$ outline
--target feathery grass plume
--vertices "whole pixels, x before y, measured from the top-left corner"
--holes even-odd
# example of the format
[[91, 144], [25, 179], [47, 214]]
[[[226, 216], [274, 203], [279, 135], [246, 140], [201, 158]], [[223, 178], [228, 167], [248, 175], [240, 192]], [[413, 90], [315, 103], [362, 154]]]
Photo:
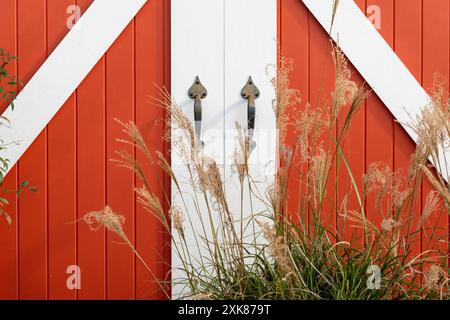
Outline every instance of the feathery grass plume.
[[335, 90], [332, 94], [332, 99], [333, 103], [331, 121], [335, 121], [339, 114], [342, 107], [350, 104], [357, 91], [358, 91], [358, 87], [355, 82], [351, 80], [351, 72], [348, 66], [348, 62], [343, 53], [338, 46], [332, 45], [332, 53], [333, 61], [335, 69]]
[[450, 137], [450, 95], [448, 91], [448, 80], [442, 74], [436, 73], [434, 76], [433, 86], [432, 93], [432, 98], [433, 104], [436, 110], [440, 115], [442, 130], [444, 132], [444, 136]]
[[[450, 177], [450, 161], [446, 155], [450, 149], [450, 102], [447, 81], [444, 77], [436, 73], [431, 92], [431, 100], [429, 104], [422, 109], [420, 113], [415, 118], [411, 117], [411, 121], [407, 125], [414, 131], [418, 138], [416, 152], [414, 160], [414, 167], [422, 171], [437, 190], [442, 195], [446, 202], [449, 214], [450, 214], [450, 185], [446, 182]], [[434, 175], [428, 168], [427, 161], [430, 160], [438, 171], [438, 175]]]
[[450, 192], [447, 187], [446, 183], [442, 183], [438, 178], [436, 178], [434, 173], [426, 166], [421, 166], [422, 170], [425, 174], [432, 185], [440, 194], [444, 199], [446, 203], [448, 209], [450, 210]]
[[[403, 199], [405, 196], [399, 196], [401, 180], [397, 173], [393, 172], [387, 165], [383, 163], [378, 162], [370, 164], [366, 174], [364, 176], [364, 189], [365, 195], [376, 192], [376, 208], [380, 208], [382, 200], [388, 196]], [[386, 209], [393, 209], [390, 207]]]
[[175, 229], [182, 237], [183, 238], [185, 238], [185, 229], [184, 225], [185, 219], [183, 211], [178, 207], [176, 206], [172, 206], [169, 211], [172, 223]]
[[123, 127], [122, 132], [126, 134], [130, 140], [120, 139], [115, 140], [122, 143], [128, 144], [141, 150], [151, 164], [153, 164], [153, 160], [147, 145], [139, 130], [136, 125], [133, 121], [123, 122], [116, 118], [115, 117], [115, 121]]
[[351, 78], [351, 71], [348, 65], [348, 61], [338, 45], [332, 45], [332, 54], [335, 70], [335, 89], [332, 94], [331, 120], [334, 124], [342, 112], [342, 107], [349, 106], [344, 118], [342, 130], [344, 133], [350, 127], [351, 121], [363, 103], [371, 93], [371, 90], [367, 90], [364, 83], [362, 86], [358, 86]]
[[359, 212], [355, 210], [349, 210], [348, 212], [347, 219], [351, 222], [355, 224], [350, 226], [356, 228], [361, 229], [365, 229], [365, 232], [369, 235], [370, 235], [372, 239], [378, 239], [381, 234], [381, 230], [373, 223], [369, 220], [368, 220]]
[[199, 184], [202, 189], [210, 194], [223, 209], [227, 211], [228, 204], [225, 197], [224, 186], [222, 179], [220, 170], [215, 160], [209, 157], [205, 156], [200, 166], [197, 166], [197, 172], [199, 180]]
[[[295, 110], [297, 105], [301, 103], [301, 97], [298, 90], [291, 87], [290, 84], [289, 74], [293, 71], [294, 67], [293, 60], [282, 56], [279, 62], [280, 66], [276, 75], [276, 77], [271, 78], [271, 82], [276, 94], [272, 106], [274, 112], [280, 139], [283, 139], [286, 135], [288, 128], [285, 124], [288, 124], [288, 110], [291, 109]], [[266, 67], [266, 74], [269, 75], [269, 67]], [[274, 66], [270, 66], [270, 67], [274, 68]]]
[[320, 210], [319, 206], [325, 196], [326, 192], [326, 188], [328, 180], [328, 174], [331, 168], [330, 154], [321, 148], [318, 148], [317, 153], [311, 157], [310, 162], [310, 173], [312, 196], [313, 203], [315, 212], [319, 212]]
[[420, 223], [419, 226], [420, 228], [424, 226], [425, 222], [428, 220], [432, 213], [436, 211], [441, 200], [438, 192], [434, 191], [430, 191], [432, 192], [429, 192], [425, 201], [420, 219]]
[[241, 185], [243, 184], [246, 177], [248, 177], [249, 171], [249, 164], [250, 150], [249, 139], [247, 130], [242, 128], [237, 121], [235, 125], [237, 133], [237, 147], [233, 155], [233, 159], [232, 168], [234, 172], [238, 174], [239, 180]]
[[427, 272], [425, 272], [425, 287], [430, 290], [439, 290], [439, 283], [443, 275], [443, 271], [441, 267], [441, 266], [434, 264], [429, 267], [429, 268]]
[[384, 219], [381, 224], [381, 229], [386, 232], [390, 232], [395, 228], [401, 227], [402, 223], [398, 221], [396, 221], [392, 218], [386, 218], [388, 219]]
[[[154, 161], [151, 155], [148, 147], [141, 133], [135, 124], [131, 121], [125, 123], [117, 119], [114, 120], [122, 126], [122, 132], [128, 136], [128, 139], [116, 139], [116, 141], [121, 143], [127, 145], [131, 146], [142, 152], [150, 165], [154, 165]], [[145, 186], [149, 189], [149, 182], [146, 176], [143, 168], [140, 162], [136, 160], [134, 156], [125, 150], [116, 150], [115, 153], [119, 158], [117, 159], [110, 159], [110, 161], [116, 163], [118, 167], [126, 168], [134, 172], [138, 178], [142, 181]]]
[[167, 175], [173, 179], [176, 179], [176, 177], [169, 162], [161, 151], [156, 151], [157, 159], [157, 164]]
[[444, 116], [440, 106], [435, 104], [433, 100], [431, 104], [423, 108], [413, 127], [419, 138], [418, 145], [421, 147], [417, 150], [422, 153], [418, 155], [423, 162], [430, 157], [434, 160], [439, 161], [436, 152], [442, 145], [448, 144], [448, 134], [445, 123], [449, 121], [443, 121]]
[[[172, 130], [167, 130], [165, 136], [166, 140], [172, 143], [172, 147], [185, 162], [198, 163], [198, 156], [200, 152], [202, 144], [197, 138], [192, 122], [182, 110], [175, 100], [166, 89], [160, 89], [161, 95], [161, 99], [153, 98], [154, 103], [165, 110], [167, 115], [166, 122], [166, 127]], [[177, 136], [173, 134], [177, 132]]]
[[119, 236], [130, 248], [136, 256], [141, 262], [153, 278], [158, 284], [166, 297], [170, 298], [170, 297], [166, 289], [161, 283], [161, 282], [155, 275], [145, 261], [136, 250], [134, 246], [125, 233], [123, 227], [125, 220], [124, 216], [120, 215], [116, 213], [107, 205], [103, 210], [90, 212], [84, 215], [82, 219], [89, 227], [91, 230], [96, 231], [103, 227], [104, 227], [108, 230], [113, 232]]
[[147, 182], [145, 174], [142, 167], [141, 166], [140, 162], [137, 161], [132, 154], [125, 150], [116, 150], [115, 153], [119, 158], [117, 159], [110, 159], [110, 161], [116, 163], [117, 166], [120, 167], [133, 171], [140, 180]]
[[257, 221], [264, 235], [268, 242], [269, 249], [273, 257], [281, 271], [285, 274], [286, 278], [291, 276], [295, 276], [295, 268], [294, 264], [291, 259], [290, 249], [286, 242], [284, 237], [279, 235], [274, 225], [270, 225], [266, 222]]
[[304, 109], [298, 112], [297, 118], [295, 122], [295, 127], [298, 141], [297, 143], [299, 147], [302, 161], [309, 161], [311, 155], [318, 146], [318, 139], [324, 131], [329, 129], [330, 121], [330, 113], [323, 107], [312, 108], [312, 107], [308, 102]]
[[90, 212], [83, 216], [83, 220], [90, 228], [90, 229], [95, 231], [99, 230], [102, 226], [111, 231], [115, 233], [127, 243], [129, 244], [131, 243], [127, 237], [123, 229], [123, 225], [125, 221], [125, 217], [121, 215], [114, 213], [110, 207], [106, 206], [103, 210]]
[[144, 209], [153, 214], [161, 223], [164, 227], [167, 232], [170, 232], [170, 226], [161, 203], [158, 197], [154, 194], [153, 194], [145, 185], [134, 189], [137, 196], [137, 203], [141, 205]]

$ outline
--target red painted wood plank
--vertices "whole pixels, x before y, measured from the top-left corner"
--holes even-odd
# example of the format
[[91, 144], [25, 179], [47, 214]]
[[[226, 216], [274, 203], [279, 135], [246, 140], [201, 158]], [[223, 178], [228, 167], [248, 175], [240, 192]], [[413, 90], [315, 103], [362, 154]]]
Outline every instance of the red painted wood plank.
[[[373, 163], [380, 162], [393, 168], [393, 155], [394, 151], [393, 130], [393, 117], [387, 108], [374, 93], [368, 98], [366, 110], [366, 170]], [[374, 5], [379, 6], [381, 14], [381, 28], [379, 31], [386, 41], [393, 47], [394, 31], [394, 0], [367, 0], [367, 7]], [[373, 195], [368, 195], [366, 203], [368, 219], [378, 227], [380, 227], [381, 221], [385, 218], [389, 200], [382, 203], [382, 208], [375, 208], [375, 199]]]
[[[129, 170], [117, 167], [110, 159], [117, 159], [116, 150], [125, 150], [131, 154], [135, 153], [132, 148], [116, 141], [116, 139], [124, 137], [121, 126], [114, 119], [116, 118], [125, 121], [133, 120], [135, 115], [134, 107], [135, 103], [134, 90], [135, 90], [134, 21], [126, 29], [111, 47], [106, 56], [106, 101], [107, 105], [106, 116], [106, 149], [107, 169], [106, 183], [107, 191], [107, 203], [118, 213], [125, 217], [124, 231], [131, 242], [135, 244], [135, 203], [133, 187], [134, 183], [134, 174]], [[107, 232], [107, 299], [130, 299], [135, 298], [135, 282], [134, 256], [128, 245], [124, 244], [123, 240], [115, 234]]]
[[[16, 299], [18, 295], [18, 279], [17, 242], [17, 230], [18, 226], [17, 203], [17, 199], [14, 191], [17, 189], [17, 170], [15, 166], [6, 178], [0, 189], [12, 190], [5, 195], [2, 191], [2, 197], [6, 198], [9, 204], [1, 208], [10, 215], [13, 224], [9, 227], [4, 216], [0, 217], [0, 233], [1, 237], [0, 244], [0, 299]], [[7, 0], [2, 3], [2, 10], [3, 16], [0, 20], [0, 47], [14, 55], [16, 52], [16, 5], [15, 0]], [[10, 74], [15, 75], [17, 63], [13, 60], [7, 67]], [[3, 111], [8, 105], [8, 101], [0, 101], [0, 110]], [[0, 85], [5, 86], [5, 82]]]
[[[156, 85], [160, 87], [170, 87], [169, 83], [165, 82], [165, 64], [169, 62], [170, 58], [165, 49], [165, 38], [169, 35], [169, 31], [166, 27], [165, 6], [169, 2], [165, 0], [155, 0], [147, 3], [136, 17], [136, 66], [139, 66], [136, 70], [136, 122], [155, 159], [157, 158], [156, 151], [164, 152], [165, 148], [164, 132], [165, 128], [164, 119], [164, 110], [149, 103], [149, 97], [160, 97], [160, 92]], [[136, 247], [139, 253], [160, 281], [166, 280], [166, 264], [171, 262], [166, 260], [165, 249], [169, 244], [166, 238], [164, 229], [160, 222], [139, 205], [136, 209]], [[136, 259], [136, 299], [160, 299], [165, 297], [159, 286], [140, 261]], [[155, 165], [151, 165], [142, 153], [137, 151], [137, 159], [143, 166], [150, 180], [150, 189], [157, 196], [165, 207], [167, 203], [164, 188], [165, 179], [164, 172]], [[142, 186], [141, 182], [137, 180], [137, 186]]]
[[[19, 200], [19, 213], [20, 217], [19, 232], [19, 295], [21, 299], [46, 299], [48, 295], [48, 287], [47, 276], [48, 268], [47, 231], [48, 227], [47, 212], [47, 133], [45, 129], [30, 147], [18, 163], [19, 181], [30, 180], [39, 190], [35, 193], [30, 193]], [[18, 53], [19, 58], [18, 65], [19, 77], [25, 84], [46, 59], [47, 50], [46, 27], [46, 0], [20, 0], [18, 4]]]
[[[363, 181], [362, 177], [365, 172], [365, 149], [366, 145], [365, 133], [366, 129], [365, 120], [366, 114], [365, 103], [363, 103], [358, 111], [353, 118], [350, 127], [341, 144], [344, 155], [349, 164], [351, 173], [347, 169], [343, 160], [338, 156], [338, 177], [337, 190], [338, 199], [337, 203], [339, 212], [337, 219], [338, 223], [338, 234], [346, 241], [357, 239], [362, 239], [363, 233], [361, 229], [353, 227], [354, 223], [350, 222], [346, 216], [345, 210], [358, 212], [362, 214], [361, 209], [356, 192], [362, 193], [363, 189]], [[359, 86], [363, 86], [364, 80], [353, 66], [349, 62], [349, 68], [351, 71], [351, 78]], [[339, 130], [342, 130], [346, 116], [349, 111], [350, 106], [345, 106], [342, 111], [342, 115], [339, 120]], [[362, 11], [366, 11], [366, 0], [355, 1]], [[354, 177], [358, 190], [356, 190], [352, 182], [350, 174]]]
[[[104, 82], [104, 62], [103, 58], [77, 90], [78, 118], [78, 144], [78, 219], [82, 218], [88, 212], [101, 209], [105, 206], [105, 129]], [[106, 251], [105, 244], [105, 231], [101, 229], [94, 232], [86, 225], [81, 222], [78, 226], [78, 263], [82, 271], [82, 287], [79, 293], [79, 299], [99, 299], [104, 298], [106, 289], [105, 276]]]
[[297, 142], [297, 135], [292, 133], [295, 127], [295, 123], [297, 119], [298, 112], [304, 109], [309, 100], [309, 23], [310, 15], [305, 5], [297, 0], [284, 0], [279, 2], [280, 10], [280, 36], [279, 43], [281, 56], [287, 59], [292, 59], [293, 69], [289, 76], [290, 86], [298, 91], [302, 99], [301, 103], [291, 107], [287, 114], [289, 124], [287, 133], [281, 142], [282, 146], [290, 150], [297, 150], [293, 156], [291, 173], [289, 178], [288, 211], [295, 221], [308, 218], [308, 209], [301, 201], [301, 194], [305, 192], [307, 187], [304, 178], [308, 170], [307, 164], [300, 162], [305, 160], [300, 149], [294, 147]]
[[[450, 2], [447, 0], [436, 0], [432, 2], [428, 1], [423, 1], [423, 86], [428, 92], [432, 88], [436, 72], [448, 79], [450, 76], [450, 63], [449, 59], [450, 53], [450, 39], [449, 32], [450, 18], [449, 14], [450, 10]], [[422, 235], [422, 240], [423, 250], [432, 249], [438, 249], [445, 253], [448, 253], [448, 215], [444, 207], [430, 217], [424, 228]], [[428, 194], [433, 190], [426, 177], [424, 179], [422, 198], [424, 202]]]
[[[106, 203], [105, 169], [106, 164], [105, 155], [105, 114], [106, 110], [105, 99], [106, 90], [105, 85], [105, 60], [103, 57], [77, 89], [77, 186], [78, 208], [78, 219], [82, 218], [86, 213], [103, 208]], [[81, 289], [78, 293], [78, 300], [106, 299], [106, 236], [103, 228], [94, 232], [81, 221], [78, 225], [78, 264], [81, 270]], [[78, 0], [77, 3], [84, 13], [90, 5], [93, 0]]]
[[[55, 116], [49, 124], [47, 129], [48, 139], [48, 224], [49, 299], [76, 299], [76, 293], [75, 288], [69, 289], [66, 282], [68, 277], [67, 268], [72, 265], [77, 265], [76, 252], [76, 171], [76, 120], [75, 95], [72, 95]], [[66, 12], [68, 7], [74, 4], [74, 0], [47, 0], [47, 43], [49, 55], [69, 31], [66, 25], [68, 16]]]
[[[77, 135], [78, 195], [78, 219], [82, 218], [86, 213], [103, 208], [105, 204], [105, 109], [104, 99], [105, 85], [104, 79], [105, 73], [104, 59], [102, 59], [79, 87], [77, 91]], [[82, 286], [78, 295], [78, 299], [101, 299], [105, 297], [105, 265], [106, 261], [105, 254], [105, 232], [102, 228], [94, 232], [85, 224], [81, 222], [78, 225], [78, 261], [82, 274]]]
[[[165, 57], [164, 78], [165, 87], [170, 88], [171, 80], [171, 0], [165, 0], [164, 5], [164, 30], [165, 34], [164, 39], [164, 55]], [[164, 256], [167, 263], [165, 266], [165, 271], [164, 273], [166, 282], [171, 276], [172, 265], [171, 262], [171, 237], [170, 233], [165, 232], [165, 249]], [[164, 188], [167, 198], [171, 200], [171, 183], [172, 181], [170, 176], [166, 174], [164, 179], [165, 181]], [[167, 140], [164, 145], [164, 153], [166, 158], [169, 163], [171, 163], [171, 143]], [[168, 209], [170, 206], [168, 203], [165, 207], [166, 216], [170, 220]], [[169, 288], [168, 292], [171, 296], [171, 286], [169, 283]], [[167, 126], [164, 130], [168, 130]]]
[[[4, 17], [0, 22], [0, 48], [4, 50], [5, 54], [9, 52], [12, 56], [16, 54], [16, 21], [17, 23], [16, 14], [16, 5], [15, 0], [5, 0], [2, 4], [2, 10]], [[12, 60], [6, 67], [10, 75], [14, 75], [17, 70], [16, 65], [17, 65], [16, 61]], [[0, 111], [3, 113], [5, 109], [9, 106], [9, 99], [0, 99]], [[4, 90], [9, 87], [7, 84], [2, 82], [1, 84], [4, 88]], [[3, 94], [6, 92], [2, 92], [2, 96]]]
[[[331, 94], [334, 89], [335, 76], [333, 63], [331, 53], [331, 47], [328, 34], [323, 29], [317, 20], [312, 15], [309, 21], [309, 27], [310, 31], [309, 36], [309, 67], [310, 71], [309, 84], [309, 102], [314, 109], [320, 107], [327, 111], [326, 107], [330, 105], [331, 99]], [[336, 213], [336, 168], [335, 161], [333, 161], [327, 181], [326, 187], [326, 192], [323, 203], [323, 209], [320, 210], [320, 217], [318, 217], [324, 226], [334, 233], [336, 229], [337, 216]], [[319, 144], [324, 150], [328, 150], [328, 142], [331, 141], [329, 151], [334, 154], [334, 140], [336, 136], [335, 127], [331, 135], [329, 130], [324, 130], [324, 132], [317, 142], [309, 141], [315, 144], [317, 154]], [[314, 176], [314, 173], [309, 174]]]
[[[422, 0], [397, 0], [395, 3], [395, 51], [399, 57], [419, 82], [421, 82], [422, 76]], [[415, 144], [408, 135], [399, 123], [394, 122], [394, 169], [406, 176], [411, 162], [411, 157], [415, 151]], [[421, 186], [418, 186], [417, 195], [414, 205], [412, 209], [402, 210], [402, 214], [409, 219], [402, 219], [405, 224], [405, 230], [409, 229], [410, 234], [408, 242], [411, 242], [411, 256], [414, 257], [420, 253], [421, 247], [421, 241], [420, 232], [418, 232], [420, 220], [421, 196]], [[401, 188], [405, 188], [404, 182]], [[406, 227], [410, 222], [410, 228]]]

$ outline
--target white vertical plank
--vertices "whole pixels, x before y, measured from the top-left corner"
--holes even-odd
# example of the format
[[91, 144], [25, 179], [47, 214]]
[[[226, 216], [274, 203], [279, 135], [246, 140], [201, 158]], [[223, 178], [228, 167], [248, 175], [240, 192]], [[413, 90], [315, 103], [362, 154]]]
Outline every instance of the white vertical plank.
[[[256, 102], [256, 124], [254, 136], [256, 147], [250, 159], [253, 180], [260, 182], [259, 192], [264, 193], [268, 185], [273, 182], [276, 157], [276, 142], [275, 120], [272, 103], [275, 98], [275, 91], [270, 80], [276, 75], [277, 53], [277, 13], [276, 0], [172, 0], [172, 95], [193, 123], [193, 100], [188, 97], [187, 93], [197, 74], [208, 91], [208, 97], [202, 101], [203, 107], [203, 139], [205, 143], [204, 154], [212, 156], [217, 163], [223, 165], [223, 178], [227, 200], [236, 221], [240, 219], [241, 190], [238, 177], [232, 173], [233, 156], [237, 147], [235, 122], [240, 123], [244, 128], [247, 124], [247, 102], [239, 94], [251, 75], [261, 92], [261, 96]], [[205, 247], [197, 254], [195, 238], [203, 234], [199, 211], [204, 221], [208, 221], [207, 214], [208, 210], [200, 196], [196, 207], [191, 185], [187, 183], [189, 176], [186, 167], [178, 157], [176, 142], [176, 132], [171, 132], [175, 138], [172, 142], [172, 168], [177, 176], [183, 180], [181, 195], [172, 184], [172, 205], [183, 207], [182, 196], [187, 200], [186, 207], [190, 220], [186, 221], [186, 238], [194, 263], [202, 254], [207, 256]], [[251, 205], [247, 188], [245, 189], [243, 207], [247, 217], [252, 213], [257, 213], [265, 209], [264, 204], [254, 199]], [[172, 280], [184, 275], [179, 269], [182, 264], [172, 243]], [[172, 294], [176, 299], [187, 292], [175, 282], [172, 286]], [[192, 222], [194, 229], [189, 228]]]
[[[273, 101], [275, 97], [275, 90], [270, 80], [276, 76], [277, 56], [277, 0], [227, 0], [225, 6], [225, 128], [226, 132], [225, 147], [225, 168], [226, 194], [232, 211], [237, 221], [243, 220], [244, 236], [249, 241], [255, 240], [247, 237], [254, 232], [254, 219], [249, 219], [253, 215], [257, 215], [263, 211], [268, 212], [265, 204], [256, 198], [265, 196], [267, 188], [273, 181], [277, 155], [276, 151], [277, 141], [275, 115], [273, 109]], [[233, 156], [238, 146], [237, 139], [236, 122], [243, 128], [247, 128], [248, 124], [247, 113], [247, 101], [241, 97], [241, 90], [247, 82], [250, 75], [258, 88], [261, 96], [256, 100], [256, 114], [254, 136], [256, 147], [252, 152], [249, 160], [250, 166], [249, 171], [253, 182], [252, 186], [254, 194], [250, 196], [248, 184], [244, 181], [243, 194], [244, 201], [241, 210], [241, 186], [237, 175], [233, 170]], [[236, 226], [240, 230], [240, 222]]]
[[[223, 164], [223, 121], [224, 81], [223, 75], [224, 65], [223, 55], [224, 47], [223, 35], [224, 31], [223, 8], [224, 0], [172, 0], [171, 8], [172, 82], [172, 95], [194, 125], [194, 102], [187, 94], [197, 75], [208, 91], [207, 97], [202, 100], [202, 139], [205, 143], [204, 154], [212, 157], [219, 164]], [[193, 233], [202, 234], [201, 221], [198, 213], [202, 212], [202, 218], [207, 221], [207, 208], [202, 196], [199, 192], [195, 195], [189, 181], [189, 173], [185, 164], [178, 156], [177, 147], [173, 139], [172, 144], [172, 168], [181, 184], [181, 194], [177, 190], [176, 186], [172, 183], [172, 205], [179, 206], [187, 215], [185, 223], [186, 230], [185, 234], [193, 263], [200, 258]], [[174, 281], [185, 275], [180, 269], [182, 264], [175, 249], [176, 244], [172, 243], [172, 277]], [[172, 287], [172, 296], [176, 298], [184, 295], [186, 291], [181, 285], [174, 283]], [[199, 200], [197, 208], [193, 200], [196, 195]], [[200, 241], [199, 244], [204, 250], [205, 244]], [[179, 239], [174, 231], [175, 240]], [[182, 200], [182, 196], [185, 200], [186, 208]], [[173, 137], [178, 133], [172, 132]], [[190, 229], [193, 224], [194, 230]]]

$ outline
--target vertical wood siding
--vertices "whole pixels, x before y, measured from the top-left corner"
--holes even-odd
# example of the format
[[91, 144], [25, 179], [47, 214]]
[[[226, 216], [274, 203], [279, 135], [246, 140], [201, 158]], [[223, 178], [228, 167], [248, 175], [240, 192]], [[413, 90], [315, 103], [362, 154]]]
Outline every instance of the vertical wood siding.
[[[164, 297], [148, 273], [116, 235], [102, 230], [93, 233], [86, 225], [73, 223], [88, 211], [101, 208], [107, 203], [126, 217], [125, 231], [143, 257], [161, 279], [169, 269], [160, 257], [169, 262], [171, 250], [165, 245], [169, 239], [158, 222], [138, 206], [132, 190], [137, 178], [125, 169], [118, 168], [108, 160], [115, 157], [114, 150], [124, 148], [114, 140], [122, 135], [121, 128], [114, 119], [135, 120], [152, 150], [167, 152], [163, 137], [163, 111], [149, 104], [149, 97], [159, 95], [156, 85], [169, 87], [170, 81], [170, 0], [150, 0], [123, 33], [9, 174], [3, 186], [15, 190], [23, 180], [30, 180], [38, 189], [37, 193], [26, 192], [19, 201], [13, 192], [8, 194], [8, 212], [14, 221], [9, 229], [5, 222], [0, 222], [0, 299], [143, 299]], [[425, 89], [431, 88], [435, 72], [450, 78], [450, 0], [355, 0], [362, 10], [373, 4], [380, 6], [382, 15], [380, 32]], [[0, 21], [0, 46], [21, 58], [10, 67], [25, 84], [68, 31], [66, 7], [75, 3], [85, 11], [93, 0], [3, 0], [2, 6], [3, 17]], [[295, 69], [291, 76], [291, 84], [301, 92], [303, 101], [297, 108], [303, 108], [306, 102], [316, 105], [321, 85], [328, 100], [334, 77], [327, 35], [300, 0], [279, 0], [279, 44], [282, 55], [294, 59]], [[414, 144], [378, 98], [373, 94], [353, 122], [345, 151], [356, 176], [361, 176], [372, 162], [382, 161], [396, 169], [407, 169]], [[66, 267], [80, 265], [82, 290], [72, 291], [66, 288]], [[330, 200], [329, 207], [344, 196], [350, 185], [345, 173], [336, 168], [332, 179], [339, 179], [339, 187]], [[164, 197], [163, 185], [169, 185], [162, 171], [151, 172], [155, 178], [150, 182], [160, 197]], [[437, 222], [440, 228], [436, 232], [447, 239], [449, 218], [443, 213], [432, 217], [431, 223]], [[289, 209], [294, 211], [301, 188], [294, 175], [291, 180]], [[428, 240], [431, 231], [424, 229], [414, 248], [424, 250], [433, 244]], [[369, 218], [379, 223], [383, 217], [373, 215], [374, 199], [368, 198], [366, 205]], [[417, 214], [431, 188], [425, 181], [417, 210]], [[297, 137], [288, 134], [285, 143], [292, 145]], [[334, 226], [337, 222], [336, 214], [325, 218]], [[359, 83], [364, 80], [354, 71], [354, 77]], [[357, 207], [356, 199], [351, 198], [349, 206]], [[129, 152], [142, 159], [137, 151], [129, 148]], [[295, 120], [295, 112], [291, 112], [290, 118]], [[359, 188], [363, 182], [358, 178]]]
[[[448, 79], [450, 75], [449, 63], [450, 57], [450, 0], [427, 1], [423, 0], [354, 0], [364, 13], [370, 5], [378, 5], [381, 10], [381, 28], [379, 32], [399, 56], [420, 83], [429, 93], [436, 71]], [[298, 0], [279, 0], [281, 55], [294, 60], [295, 68], [290, 78], [291, 84], [301, 92], [303, 101], [297, 108], [304, 108], [308, 101], [314, 106], [325, 100], [330, 100], [334, 78], [330, 46], [325, 32], [303, 4]], [[344, 151], [356, 178], [361, 176], [372, 162], [383, 162], [395, 170], [407, 171], [415, 146], [413, 142], [376, 95], [373, 93], [353, 121]], [[434, 234], [444, 240], [438, 244], [443, 250], [447, 250], [449, 216], [443, 211], [431, 217], [414, 244], [413, 251], [417, 253], [420, 249], [425, 250], [436, 244], [429, 240], [433, 231], [429, 228], [434, 224], [439, 225]], [[341, 201], [350, 188], [351, 183], [344, 168], [334, 168], [332, 180], [339, 179], [337, 190], [333, 190], [333, 182], [327, 191], [329, 208]], [[299, 183], [299, 176], [294, 173], [290, 180], [290, 187], [288, 208], [294, 213], [297, 208], [299, 195], [302, 191], [302, 187]], [[379, 226], [383, 218], [379, 213], [375, 213], [375, 200], [373, 196], [369, 196], [365, 204], [368, 218]], [[421, 195], [417, 202], [414, 219], [417, 226], [421, 207], [432, 188], [427, 181], [422, 186]], [[354, 196], [349, 199], [349, 209], [358, 209], [357, 198]], [[292, 145], [297, 137], [291, 134], [285, 140], [285, 144]], [[331, 225], [336, 226], [336, 213], [326, 218]], [[353, 68], [353, 78], [360, 84], [363, 80]], [[357, 179], [358, 189], [362, 189], [362, 178]], [[295, 113], [294, 109], [289, 119], [295, 120]], [[298, 168], [301, 173], [308, 168]], [[322, 99], [318, 99], [320, 91]]]
[[[422, 5], [422, 26], [422, 85], [428, 89], [432, 87], [436, 72], [442, 75], [448, 80], [450, 76], [450, 1], [446, 0], [436, 0], [434, 1], [424, 1]], [[436, 245], [436, 240], [432, 241], [428, 240], [432, 231], [445, 240], [448, 239], [448, 233], [449, 217], [443, 209], [439, 215], [434, 215], [422, 233], [422, 249], [426, 250], [437, 245], [442, 249], [448, 249], [448, 242], [439, 241]], [[425, 201], [427, 194], [433, 189], [427, 180], [423, 185], [422, 194], [422, 200]], [[434, 230], [429, 229], [435, 225], [439, 225], [438, 229]]]
[[[18, 200], [13, 193], [7, 195], [10, 204], [8, 211], [14, 221], [9, 229], [4, 221], [0, 224], [0, 299], [144, 299], [164, 297], [150, 275], [137, 261], [123, 241], [114, 234], [101, 230], [94, 232], [82, 223], [74, 223], [88, 211], [102, 209], [107, 203], [126, 218], [125, 231], [138, 250], [159, 278], [163, 279], [168, 270], [160, 257], [170, 258], [165, 244], [166, 236], [158, 222], [137, 206], [133, 190], [136, 180], [134, 173], [118, 167], [108, 160], [117, 157], [115, 150], [125, 148], [115, 140], [123, 136], [121, 127], [114, 119], [136, 121], [153, 152], [160, 151], [165, 152], [163, 110], [148, 103], [150, 96], [158, 96], [156, 85], [167, 88], [170, 83], [169, 75], [170, 49], [168, 45], [170, 30], [170, 0], [153, 0], [148, 2], [34, 143], [7, 177], [4, 187], [15, 190], [25, 178], [38, 188], [36, 193], [27, 192]], [[25, 84], [67, 33], [66, 22], [69, 16], [66, 12], [68, 5], [79, 5], [84, 13], [93, 0], [4, 0], [2, 4], [3, 17], [0, 22], [0, 46], [21, 57], [11, 68]], [[66, 284], [67, 277], [66, 270], [69, 265], [79, 265], [81, 269], [81, 290], [68, 290]], [[151, 185], [163, 199], [163, 190], [156, 178]], [[151, 174], [164, 183], [164, 173], [153, 168]], [[136, 154], [130, 146], [127, 151]]]

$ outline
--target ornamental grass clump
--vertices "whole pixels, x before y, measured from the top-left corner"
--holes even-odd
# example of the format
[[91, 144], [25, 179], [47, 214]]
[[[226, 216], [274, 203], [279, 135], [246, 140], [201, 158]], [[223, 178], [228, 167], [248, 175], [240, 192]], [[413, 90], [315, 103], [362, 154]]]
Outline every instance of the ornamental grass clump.
[[[120, 151], [118, 165], [134, 171], [141, 182], [135, 190], [140, 204], [161, 223], [170, 236], [173, 249], [180, 263], [174, 267], [172, 282], [169, 275], [158, 281], [167, 294], [170, 285], [183, 287], [174, 298], [202, 299], [449, 299], [448, 251], [441, 251], [438, 245], [421, 250], [420, 242], [425, 230], [436, 230], [430, 219], [439, 211], [449, 212], [449, 187], [444, 176], [448, 167], [443, 151], [449, 149], [449, 102], [443, 85], [438, 82], [429, 106], [411, 124], [420, 140], [407, 172], [395, 172], [384, 163], [372, 163], [361, 177], [355, 176], [344, 151], [352, 121], [371, 91], [354, 83], [346, 58], [338, 47], [332, 44], [332, 53], [335, 69], [335, 86], [329, 102], [315, 106], [307, 103], [300, 110], [301, 96], [289, 85], [289, 74], [294, 69], [290, 60], [283, 57], [278, 77], [272, 80], [277, 96], [273, 108], [282, 142], [288, 131], [297, 137], [295, 143], [289, 146], [281, 144], [279, 150], [280, 164], [275, 175], [275, 182], [269, 183], [261, 191], [261, 183], [254, 180], [251, 171], [248, 133], [236, 124], [237, 140], [233, 168], [241, 189], [241, 202], [260, 203], [265, 210], [261, 212], [233, 212], [227, 196], [221, 168], [202, 148], [191, 122], [167, 91], [161, 89], [162, 97], [153, 101], [167, 111], [167, 125], [173, 130], [166, 135], [189, 173], [189, 177], [178, 177], [162, 153], [153, 158], [138, 128], [132, 123], [121, 123], [128, 138], [117, 140], [135, 146], [153, 168], [162, 169], [173, 182], [173, 191], [179, 195], [180, 202], [172, 206], [168, 196], [161, 200], [153, 193], [148, 180], [151, 174], [130, 154]], [[121, 228], [122, 218], [104, 219], [111, 211], [107, 207], [102, 215], [94, 212], [84, 219], [90, 224], [94, 221], [119, 234], [137, 254]], [[332, 177], [337, 167], [352, 184], [344, 197], [335, 194], [340, 182]], [[418, 207], [423, 179], [428, 179], [435, 189], [424, 197], [424, 206]], [[292, 183], [299, 183], [298, 203], [287, 205]], [[448, 245], [448, 235], [444, 240], [432, 232], [427, 241]], [[289, 109], [296, 109], [296, 119], [286, 116]], [[194, 215], [199, 217], [199, 226], [192, 223]], [[189, 210], [188, 203], [193, 203], [195, 210]], [[165, 201], [168, 207], [168, 213], [163, 210]], [[291, 178], [295, 171], [297, 181]], [[435, 171], [429, 159], [436, 165]], [[332, 216], [336, 223], [330, 223]]]

